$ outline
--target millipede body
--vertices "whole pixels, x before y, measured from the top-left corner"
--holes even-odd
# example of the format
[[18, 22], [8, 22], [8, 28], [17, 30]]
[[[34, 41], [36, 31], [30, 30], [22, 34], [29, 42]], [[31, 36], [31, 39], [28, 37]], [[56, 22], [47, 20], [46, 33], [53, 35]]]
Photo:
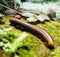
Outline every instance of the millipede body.
[[11, 21], [10, 22], [17, 25], [22, 27], [29, 31], [29, 32], [33, 33], [38, 36], [38, 38], [42, 40], [47, 47], [51, 49], [52, 48], [53, 49], [54, 48], [54, 44], [51, 36], [44, 30], [43, 29], [33, 25], [22, 21], [14, 18], [13, 18], [9, 20]]

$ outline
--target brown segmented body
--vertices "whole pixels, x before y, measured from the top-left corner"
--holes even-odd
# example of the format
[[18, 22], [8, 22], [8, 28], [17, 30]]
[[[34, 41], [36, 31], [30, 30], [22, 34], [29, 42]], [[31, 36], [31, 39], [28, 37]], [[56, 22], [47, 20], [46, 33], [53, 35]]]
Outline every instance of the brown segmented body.
[[9, 21], [12, 22], [14, 24], [21, 26], [28, 30], [28, 31], [33, 33], [39, 37], [39, 39], [43, 40], [45, 42], [46, 46], [50, 48], [53, 47], [53, 41], [50, 35], [44, 30], [38, 27], [28, 23], [22, 21], [14, 18], [13, 18]]

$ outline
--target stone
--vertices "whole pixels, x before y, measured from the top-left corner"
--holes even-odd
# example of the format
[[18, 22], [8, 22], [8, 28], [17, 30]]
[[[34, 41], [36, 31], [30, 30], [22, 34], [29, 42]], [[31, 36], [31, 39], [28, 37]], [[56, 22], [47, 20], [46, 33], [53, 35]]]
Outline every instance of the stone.
[[29, 17], [35, 16], [33, 15], [35, 14], [28, 12], [22, 12], [22, 14], [21, 12], [22, 16]]
[[50, 18], [48, 16], [40, 14], [41, 15], [35, 16], [36, 19], [42, 22], [46, 20], [50, 20]]
[[38, 20], [34, 17], [30, 17], [26, 19], [30, 22], [36, 22]]
[[12, 10], [6, 10], [5, 13], [7, 15], [16, 15], [16, 13]]
[[56, 11], [52, 8], [48, 8], [47, 12], [46, 12], [49, 17], [51, 20], [55, 20], [56, 18]]

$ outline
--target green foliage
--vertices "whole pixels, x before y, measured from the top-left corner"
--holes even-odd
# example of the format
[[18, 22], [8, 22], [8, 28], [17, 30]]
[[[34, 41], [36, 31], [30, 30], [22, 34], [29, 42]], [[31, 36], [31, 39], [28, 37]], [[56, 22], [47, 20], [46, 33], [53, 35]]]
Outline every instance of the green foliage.
[[7, 1], [9, 0], [0, 0], [0, 4], [1, 3], [7, 6], [8, 6], [8, 5]]
[[36, 3], [40, 3], [51, 2], [57, 2], [59, 0], [32, 0], [32, 2]]
[[0, 13], [0, 18], [4, 16], [4, 15]]
[[11, 41], [13, 37], [14, 38], [15, 38], [14, 34], [10, 34], [6, 31], [4, 29], [0, 29], [0, 40], [2, 40], [4, 42], [8, 41], [6, 40]]
[[60, 20], [60, 13], [58, 14], [56, 14], [57, 21], [58, 20]]

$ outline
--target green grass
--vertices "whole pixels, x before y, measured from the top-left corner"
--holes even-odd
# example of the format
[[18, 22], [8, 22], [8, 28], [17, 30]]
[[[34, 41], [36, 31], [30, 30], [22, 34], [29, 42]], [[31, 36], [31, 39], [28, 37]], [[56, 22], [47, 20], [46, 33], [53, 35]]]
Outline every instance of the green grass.
[[[11, 35], [13, 34], [15, 37], [14, 39], [13, 37], [12, 43], [23, 33], [21, 32], [26, 32], [28, 36], [22, 41], [21, 42], [20, 48], [16, 51], [16, 53], [14, 53], [16, 57], [16, 54], [20, 57], [60, 57], [60, 48], [59, 50], [60, 46], [60, 22], [58, 21], [53, 21], [47, 22], [47, 21], [44, 23], [37, 23], [39, 24], [36, 23], [35, 25], [42, 28], [48, 32], [52, 37], [54, 41], [55, 50], [54, 48], [54, 50], [50, 50], [45, 46], [41, 40], [40, 40], [35, 36], [28, 32], [16, 29], [16, 28], [11, 29], [13, 30], [8, 31], [8, 34]], [[10, 24], [9, 21], [9, 19], [12, 17], [7, 16], [3, 17], [3, 22], [2, 20], [3, 24], [1, 22], [0, 27], [0, 28], [4, 28], [2, 29], [7, 28], [12, 27], [8, 24]], [[4, 50], [0, 49], [0, 57], [15, 57], [13, 56], [12, 55], [10, 52], [5, 52]]]

